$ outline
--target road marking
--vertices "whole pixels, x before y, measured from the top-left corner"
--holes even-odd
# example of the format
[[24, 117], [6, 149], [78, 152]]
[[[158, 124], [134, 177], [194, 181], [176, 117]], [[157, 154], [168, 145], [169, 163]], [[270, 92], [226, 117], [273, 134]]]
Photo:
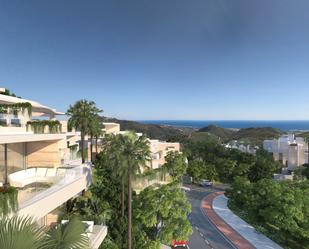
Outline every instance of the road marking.
[[199, 233], [202, 238], [203, 236], [203, 235], [200, 231]]
[[208, 245], [210, 244], [208, 240], [206, 238], [205, 241]]
[[196, 230], [200, 230], [199, 229], [196, 225], [195, 228]]

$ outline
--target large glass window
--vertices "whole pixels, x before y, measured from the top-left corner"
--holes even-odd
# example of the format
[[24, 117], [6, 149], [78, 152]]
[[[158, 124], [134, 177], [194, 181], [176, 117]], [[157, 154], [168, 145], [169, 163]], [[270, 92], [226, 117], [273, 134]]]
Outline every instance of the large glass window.
[[25, 151], [25, 144], [23, 143], [18, 143], [14, 144], [8, 144], [8, 174], [14, 173], [14, 172], [22, 170], [25, 168], [25, 155], [24, 157]]
[[[25, 144], [23, 143], [18, 143], [14, 144], [8, 144], [7, 147], [7, 154], [8, 170], [8, 174], [14, 173], [14, 172], [22, 170], [25, 168]], [[5, 168], [5, 145], [1, 143], [0, 148], [0, 182], [4, 182], [4, 178], [5, 178], [4, 174]]]

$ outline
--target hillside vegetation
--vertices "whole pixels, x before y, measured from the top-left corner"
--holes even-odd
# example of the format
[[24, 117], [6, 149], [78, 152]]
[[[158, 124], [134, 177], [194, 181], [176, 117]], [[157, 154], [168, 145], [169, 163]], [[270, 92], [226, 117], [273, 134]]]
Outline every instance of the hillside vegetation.
[[210, 125], [202, 128], [198, 130], [192, 128], [180, 127], [176, 127], [164, 125], [152, 124], [144, 124], [136, 121], [120, 120], [119, 119], [102, 117], [102, 120], [106, 122], [115, 122], [120, 124], [121, 130], [131, 130], [136, 132], [140, 132], [147, 135], [150, 139], [157, 139], [174, 142], [179, 142], [184, 143], [192, 141], [194, 142], [213, 141], [218, 141], [224, 143], [234, 140], [242, 141], [249, 144], [256, 145], [261, 145], [264, 139], [271, 139], [279, 137], [283, 133], [279, 130], [270, 127], [254, 128], [249, 128], [237, 130], [227, 129], [219, 127], [214, 125]]
[[215, 136], [221, 140], [223, 141], [227, 141], [230, 140], [231, 136], [235, 133], [235, 131], [230, 129], [226, 129], [219, 127], [215, 125], [210, 125], [206, 127], [204, 127], [198, 130], [199, 133], [197, 134], [200, 134], [204, 132], [206, 132]]
[[277, 138], [283, 133], [280, 130], [269, 127], [263, 127], [261, 128], [251, 128], [241, 129], [231, 135], [230, 140], [241, 140], [248, 143], [256, 145], [262, 144], [263, 140]]
[[145, 124], [138, 122], [135, 121], [121, 120], [113, 118], [108, 118], [104, 117], [101, 119], [105, 122], [115, 122], [120, 124], [121, 130], [132, 130], [130, 131], [140, 132], [144, 134], [148, 137], [152, 139], [156, 139], [168, 141], [182, 141], [188, 137], [189, 135], [193, 130], [194, 129], [182, 128], [178, 128], [170, 126], [153, 124]]

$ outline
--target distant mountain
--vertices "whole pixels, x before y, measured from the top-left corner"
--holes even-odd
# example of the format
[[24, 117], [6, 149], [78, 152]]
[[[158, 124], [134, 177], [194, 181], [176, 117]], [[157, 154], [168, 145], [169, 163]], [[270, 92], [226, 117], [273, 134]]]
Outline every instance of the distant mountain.
[[206, 127], [204, 127], [198, 130], [199, 133], [204, 132], [206, 132], [215, 136], [219, 138], [224, 142], [225, 141], [230, 140], [230, 138], [236, 131], [229, 129], [222, 128], [218, 126], [214, 125], [210, 125]]
[[102, 117], [102, 121], [107, 122], [115, 122], [120, 124], [121, 130], [131, 130], [136, 132], [140, 132], [144, 134], [148, 137], [152, 139], [156, 139], [168, 141], [182, 141], [187, 138], [189, 134], [193, 131], [193, 129], [187, 128], [179, 128], [171, 126], [152, 124], [145, 124], [134, 121], [122, 120], [117, 119], [113, 118]]
[[156, 139], [174, 142], [179, 142], [184, 143], [190, 141], [218, 141], [224, 143], [234, 140], [242, 141], [249, 144], [256, 145], [261, 145], [264, 139], [271, 139], [279, 137], [282, 131], [270, 127], [256, 128], [249, 128], [237, 130], [226, 129], [214, 125], [210, 125], [206, 127], [202, 128], [198, 130], [191, 128], [181, 127], [177, 127], [164, 125], [152, 124], [148, 124], [140, 123], [135, 121], [121, 120], [113, 118], [102, 117], [102, 121], [107, 122], [115, 122], [120, 124], [121, 130], [131, 130], [136, 132], [140, 132], [146, 135], [152, 139]]

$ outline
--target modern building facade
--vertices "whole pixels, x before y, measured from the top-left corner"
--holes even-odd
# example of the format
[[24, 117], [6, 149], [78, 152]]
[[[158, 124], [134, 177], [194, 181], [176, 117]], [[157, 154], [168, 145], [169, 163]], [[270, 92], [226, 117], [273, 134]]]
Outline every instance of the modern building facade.
[[[89, 187], [92, 181], [91, 163], [82, 164], [77, 155], [80, 137], [79, 132], [68, 132], [66, 121], [57, 121], [55, 116], [64, 114], [34, 101], [0, 94], [0, 186], [7, 183], [18, 189], [18, 202], [19, 206], [18, 213], [20, 215], [33, 217], [40, 225], [48, 226], [56, 222], [58, 218], [57, 209], [67, 201], [79, 195]], [[102, 225], [97, 225], [94, 230], [98, 233], [92, 233], [90, 242], [93, 248], [97, 248], [105, 238], [108, 228]]]

